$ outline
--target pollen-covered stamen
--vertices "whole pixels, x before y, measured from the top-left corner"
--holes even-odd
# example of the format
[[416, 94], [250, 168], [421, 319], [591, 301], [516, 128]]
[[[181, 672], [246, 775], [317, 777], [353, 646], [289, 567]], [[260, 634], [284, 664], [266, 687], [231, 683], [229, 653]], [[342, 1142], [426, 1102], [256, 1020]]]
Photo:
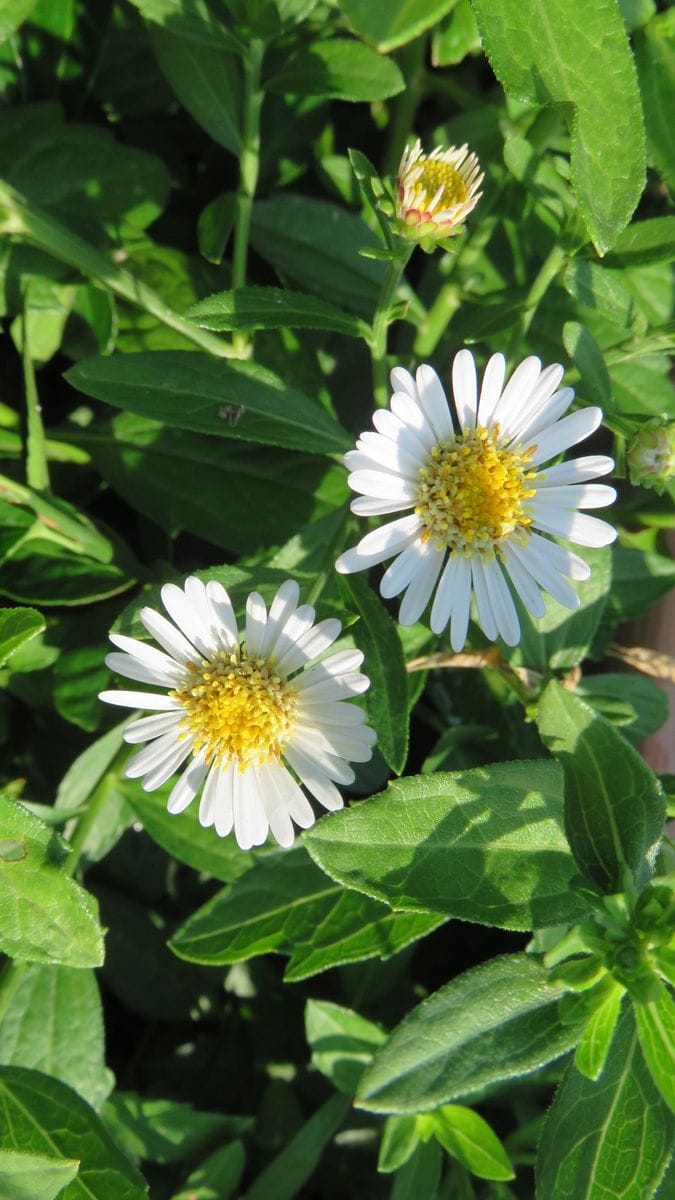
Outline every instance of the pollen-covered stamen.
[[411, 179], [412, 205], [419, 211], [430, 216], [440, 209], [445, 210], [464, 203], [467, 198], [468, 190], [465, 180], [459, 170], [442, 159], [436, 158], [423, 158], [421, 162], [420, 173], [413, 183]]
[[242, 771], [252, 765], [278, 760], [294, 724], [297, 705], [296, 693], [291, 685], [274, 672], [273, 665], [268, 659], [249, 659], [244, 648], [230, 652], [224, 650], [200, 666], [189, 664], [192, 674], [183, 686], [171, 693], [185, 708], [185, 716], [181, 723], [184, 733], [193, 735], [195, 751], [203, 750], [207, 762], [225, 763], [234, 760]]
[[526, 510], [526, 503], [536, 492], [529, 484], [537, 472], [528, 466], [533, 447], [521, 453], [499, 448], [499, 426], [488, 429], [481, 426], [433, 447], [427, 464], [419, 471], [415, 512], [424, 523], [423, 541], [431, 539], [439, 549], [446, 547], [468, 555], [490, 553], [501, 538], [518, 532], [525, 534], [532, 521]]

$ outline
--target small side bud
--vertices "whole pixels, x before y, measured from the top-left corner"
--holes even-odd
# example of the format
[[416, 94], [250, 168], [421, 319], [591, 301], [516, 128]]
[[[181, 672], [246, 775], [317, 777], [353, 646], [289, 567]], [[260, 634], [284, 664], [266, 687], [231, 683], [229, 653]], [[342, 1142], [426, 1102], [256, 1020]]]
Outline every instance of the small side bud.
[[634, 434], [627, 446], [626, 459], [630, 480], [632, 484], [650, 488], [661, 494], [675, 474], [675, 422], [664, 422], [655, 417]]

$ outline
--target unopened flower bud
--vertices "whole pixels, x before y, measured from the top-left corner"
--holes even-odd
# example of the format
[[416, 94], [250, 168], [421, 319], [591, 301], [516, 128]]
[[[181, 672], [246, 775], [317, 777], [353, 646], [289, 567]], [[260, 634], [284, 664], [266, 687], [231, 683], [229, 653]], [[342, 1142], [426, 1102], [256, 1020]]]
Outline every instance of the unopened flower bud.
[[669, 481], [675, 475], [675, 422], [664, 422], [654, 417], [632, 436], [627, 448], [626, 459], [631, 483], [651, 488], [661, 494]]
[[406, 147], [400, 162], [395, 189], [395, 229], [399, 236], [419, 242], [428, 247], [457, 233], [481, 196], [478, 190], [484, 177], [476, 155], [468, 152], [468, 146], [452, 147], [446, 150], [439, 146], [428, 155], [424, 154], [419, 139], [411, 149]]

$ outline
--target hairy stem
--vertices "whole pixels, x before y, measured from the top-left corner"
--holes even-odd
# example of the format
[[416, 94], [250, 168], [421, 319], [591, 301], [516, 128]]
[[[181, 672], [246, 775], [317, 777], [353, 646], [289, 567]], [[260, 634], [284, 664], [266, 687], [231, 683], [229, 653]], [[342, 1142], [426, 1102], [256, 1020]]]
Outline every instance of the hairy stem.
[[[232, 270], [232, 289], [246, 286], [247, 264], [252, 207], [258, 180], [260, 151], [260, 117], [264, 93], [260, 86], [260, 76], [265, 47], [261, 39], [252, 39], [244, 59], [244, 96], [239, 184], [237, 195]], [[235, 345], [246, 346], [246, 335], [236, 334], [234, 340]]]
[[388, 263], [372, 325], [370, 345], [374, 394], [376, 404], [381, 407], [387, 403], [389, 392], [387, 376], [387, 336], [391, 318], [391, 310], [397, 287], [412, 251], [413, 246], [404, 243], [397, 257], [390, 259]]
[[39, 492], [49, 489], [49, 477], [44, 430], [33, 362], [30, 351], [27, 315], [22, 318], [22, 357], [24, 388], [26, 408], [26, 481], [29, 487]]

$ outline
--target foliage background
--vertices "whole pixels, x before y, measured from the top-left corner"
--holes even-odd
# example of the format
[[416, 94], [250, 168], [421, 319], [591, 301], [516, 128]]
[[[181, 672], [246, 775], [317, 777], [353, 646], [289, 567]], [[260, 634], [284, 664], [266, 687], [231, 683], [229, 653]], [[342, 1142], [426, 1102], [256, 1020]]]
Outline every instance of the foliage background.
[[[649, 883], [664, 812], [658, 782], [631, 748], [666, 719], [665, 697], [647, 675], [616, 674], [608, 657], [622, 621], [642, 614], [675, 580], [662, 537], [672, 525], [672, 486], [659, 496], [624, 479], [624, 445], [650, 418], [674, 415], [668, 356], [673, 333], [674, 12], [640, 0], [125, 0], [3, 0], [0, 4], [0, 302], [3, 322], [0, 421], [0, 624], [4, 798], [0, 803], [0, 947], [8, 957], [0, 982], [0, 1193], [14, 1199], [176, 1200], [485, 1197], [663, 1197], [672, 1130], [667, 1079], [669, 992], [648, 989], [668, 972], [667, 850], [656, 863], [662, 890]], [[600, 403], [607, 418], [593, 448], [617, 454], [619, 545], [596, 553], [580, 611], [572, 617], [552, 602], [539, 629], [525, 619], [522, 645], [479, 669], [406, 671], [405, 663], [440, 648], [423, 624], [399, 630], [365, 580], [338, 581], [331, 564], [356, 534], [340, 455], [369, 422], [387, 330], [391, 362], [431, 361], [446, 379], [452, 354], [469, 343], [482, 364], [491, 351], [563, 362], [581, 403]], [[194, 571], [222, 578], [240, 601], [252, 585], [269, 592], [291, 571], [322, 612], [338, 612], [367, 654], [369, 717], [378, 729], [380, 752], [359, 772], [351, 799], [372, 796], [405, 771], [385, 796], [321, 822], [292, 853], [240, 851], [124, 778], [121, 727], [96, 699], [110, 679], [102, 657], [111, 624], [127, 629], [162, 581]], [[483, 196], [462, 237], [430, 256], [417, 251], [388, 305], [386, 248], [372, 196], [414, 133], [431, 146], [470, 143], [486, 173]], [[604, 943], [571, 948], [585, 988], [523, 949], [548, 950], [571, 922], [602, 912]], [[608, 1060], [566, 1062], [590, 1018]], [[420, 1023], [430, 1019], [435, 1053], [420, 1057]], [[583, 747], [601, 768], [591, 787]], [[377, 1051], [355, 1108], [354, 1089]], [[640, 962], [618, 960], [628, 941]], [[474, 627], [471, 651], [487, 648]]]

